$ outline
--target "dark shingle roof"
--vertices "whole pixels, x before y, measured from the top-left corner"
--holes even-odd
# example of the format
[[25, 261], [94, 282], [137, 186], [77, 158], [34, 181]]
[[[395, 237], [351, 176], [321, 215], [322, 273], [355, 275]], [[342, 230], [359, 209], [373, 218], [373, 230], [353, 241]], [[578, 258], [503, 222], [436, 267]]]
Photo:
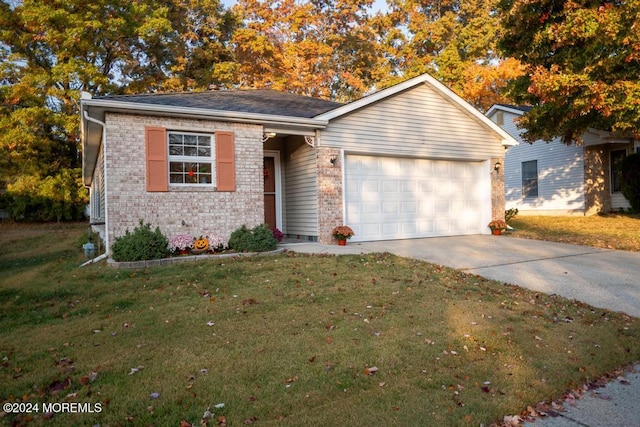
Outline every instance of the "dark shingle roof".
[[274, 90], [258, 89], [250, 90], [230, 90], [183, 93], [149, 94], [133, 95], [120, 95], [96, 97], [95, 99], [177, 107], [206, 109], [236, 112], [265, 114], [306, 118], [311, 118], [341, 106], [340, 103]]

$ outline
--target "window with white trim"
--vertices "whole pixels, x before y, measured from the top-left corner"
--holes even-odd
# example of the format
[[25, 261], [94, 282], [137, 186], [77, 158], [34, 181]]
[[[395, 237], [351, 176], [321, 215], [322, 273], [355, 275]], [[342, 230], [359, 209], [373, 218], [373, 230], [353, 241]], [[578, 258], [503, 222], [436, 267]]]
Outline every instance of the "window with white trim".
[[189, 186], [193, 185], [204, 186], [213, 186], [215, 177], [214, 169], [215, 161], [214, 157], [215, 151], [213, 146], [214, 142], [213, 135], [209, 134], [178, 132], [171, 131], [167, 132], [168, 144], [169, 182], [171, 186]]
[[528, 198], [538, 197], [538, 181], [537, 160], [522, 162], [522, 187], [523, 197]]

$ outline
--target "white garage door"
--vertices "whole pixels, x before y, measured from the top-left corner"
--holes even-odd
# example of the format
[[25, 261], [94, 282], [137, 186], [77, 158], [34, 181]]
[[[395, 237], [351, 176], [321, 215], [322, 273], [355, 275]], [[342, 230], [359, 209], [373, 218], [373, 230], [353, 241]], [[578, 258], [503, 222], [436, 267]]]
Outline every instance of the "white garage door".
[[489, 172], [483, 162], [471, 162], [347, 155], [345, 169], [345, 198], [346, 224], [352, 227], [356, 234], [351, 241], [369, 241], [484, 233], [491, 216], [491, 193]]

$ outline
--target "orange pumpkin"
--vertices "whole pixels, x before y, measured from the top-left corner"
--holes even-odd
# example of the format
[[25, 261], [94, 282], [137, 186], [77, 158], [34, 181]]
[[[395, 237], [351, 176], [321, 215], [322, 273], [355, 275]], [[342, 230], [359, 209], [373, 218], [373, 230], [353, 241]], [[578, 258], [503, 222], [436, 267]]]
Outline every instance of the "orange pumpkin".
[[193, 248], [198, 251], [205, 251], [209, 249], [209, 243], [207, 238], [200, 238], [195, 241], [193, 245]]

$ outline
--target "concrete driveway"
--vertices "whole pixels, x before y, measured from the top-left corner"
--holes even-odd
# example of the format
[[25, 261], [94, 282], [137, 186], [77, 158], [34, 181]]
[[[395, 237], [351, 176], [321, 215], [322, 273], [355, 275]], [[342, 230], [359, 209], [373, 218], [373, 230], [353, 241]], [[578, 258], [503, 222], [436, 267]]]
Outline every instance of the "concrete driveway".
[[300, 252], [327, 253], [355, 253], [388, 252], [401, 256], [414, 258], [459, 269], [488, 278], [520, 286], [548, 294], [554, 294], [584, 302], [593, 306], [623, 312], [640, 318], [640, 252], [617, 251], [566, 244], [499, 236], [481, 235], [464, 236], [356, 243], [349, 243], [344, 247], [332, 245], [302, 244], [286, 245], [289, 249]]

